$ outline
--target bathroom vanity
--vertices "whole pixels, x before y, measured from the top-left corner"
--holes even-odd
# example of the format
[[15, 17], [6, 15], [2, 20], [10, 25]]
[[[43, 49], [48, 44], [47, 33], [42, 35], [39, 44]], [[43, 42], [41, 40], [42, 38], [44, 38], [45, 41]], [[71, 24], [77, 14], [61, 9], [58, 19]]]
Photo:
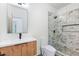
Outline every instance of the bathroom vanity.
[[[32, 56], [37, 54], [37, 51], [36, 53], [37, 49], [37, 40], [31, 36], [26, 34], [28, 33], [28, 10], [22, 7], [17, 6], [15, 5], [9, 4], [5, 3], [7, 4], [0, 4], [0, 20], [1, 18], [0, 23], [1, 24], [0, 27], [0, 55], [9, 56]], [[2, 37], [1, 35], [2, 33], [3, 35]], [[27, 35], [22, 35], [25, 34]]]
[[26, 38], [26, 40], [24, 39], [20, 39], [22, 40], [18, 39], [16, 41], [16, 39], [12, 41], [13, 40], [9, 41], [11, 40], [7, 40], [0, 42], [0, 55], [9, 56], [32, 56], [36, 55], [37, 51], [36, 53], [37, 49], [37, 42], [35, 38]]

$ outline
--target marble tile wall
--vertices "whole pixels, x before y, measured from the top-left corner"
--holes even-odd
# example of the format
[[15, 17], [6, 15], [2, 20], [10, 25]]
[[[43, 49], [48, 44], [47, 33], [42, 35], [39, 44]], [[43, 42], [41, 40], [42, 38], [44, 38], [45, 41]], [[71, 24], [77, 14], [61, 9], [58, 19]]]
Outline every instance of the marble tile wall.
[[[63, 27], [61, 26], [65, 25], [69, 25], [72, 24], [70, 25], [75, 24], [79, 24], [79, 9], [76, 9], [71, 11], [67, 13], [66, 13], [61, 17], [59, 17], [56, 19], [55, 20], [53, 16], [49, 16], [48, 23], [48, 32], [49, 38], [48, 36], [49, 40], [49, 44], [53, 45], [57, 50], [67, 55], [74, 56], [75, 56], [79, 55], [79, 30], [78, 32], [79, 28], [79, 25], [73, 25], [72, 27], [68, 26], [68, 28], [66, 27], [65, 26], [64, 31], [62, 31]], [[55, 33], [53, 32], [55, 29]]]

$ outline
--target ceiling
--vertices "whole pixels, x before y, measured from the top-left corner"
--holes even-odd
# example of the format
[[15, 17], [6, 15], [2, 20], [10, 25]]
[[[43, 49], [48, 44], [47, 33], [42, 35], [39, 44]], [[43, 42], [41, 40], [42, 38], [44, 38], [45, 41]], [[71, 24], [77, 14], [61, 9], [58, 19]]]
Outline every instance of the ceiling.
[[[69, 4], [71, 3], [47, 3], [50, 5], [54, 8], [58, 10], [61, 8], [62, 8], [68, 5]], [[27, 3], [21, 3], [21, 6], [20, 3], [16, 3], [14, 4], [13, 2], [13, 4], [18, 6], [21, 7], [28, 8], [29, 4]]]
[[71, 3], [50, 3], [50, 5], [56, 9], [59, 9], [64, 7], [68, 5], [69, 4]]

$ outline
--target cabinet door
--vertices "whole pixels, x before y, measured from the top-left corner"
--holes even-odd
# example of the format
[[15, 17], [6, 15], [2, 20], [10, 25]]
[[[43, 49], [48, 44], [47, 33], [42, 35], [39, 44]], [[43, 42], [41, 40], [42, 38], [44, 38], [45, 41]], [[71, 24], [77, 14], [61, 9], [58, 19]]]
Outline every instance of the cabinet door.
[[27, 56], [28, 54], [28, 48], [27, 43], [23, 44], [22, 45], [22, 56]]
[[12, 56], [13, 54], [12, 47], [3, 47], [5, 48], [0, 48], [0, 50], [1, 54], [5, 54], [5, 56]]
[[32, 41], [34, 42], [30, 42], [26, 45], [28, 45], [28, 56], [32, 56], [36, 54], [36, 41]]
[[38, 42], [34, 41], [33, 46], [33, 55], [36, 55], [37, 51], [37, 43]]
[[21, 56], [21, 45], [16, 45], [12, 47], [13, 52], [13, 56]]

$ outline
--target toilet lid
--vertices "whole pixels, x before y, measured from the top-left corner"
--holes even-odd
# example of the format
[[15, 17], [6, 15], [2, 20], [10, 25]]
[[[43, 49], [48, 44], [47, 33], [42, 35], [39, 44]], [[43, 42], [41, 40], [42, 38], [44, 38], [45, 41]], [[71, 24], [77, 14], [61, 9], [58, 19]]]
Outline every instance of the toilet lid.
[[55, 52], [56, 50], [53, 46], [49, 45], [47, 45], [43, 47], [45, 49], [52, 52]]

